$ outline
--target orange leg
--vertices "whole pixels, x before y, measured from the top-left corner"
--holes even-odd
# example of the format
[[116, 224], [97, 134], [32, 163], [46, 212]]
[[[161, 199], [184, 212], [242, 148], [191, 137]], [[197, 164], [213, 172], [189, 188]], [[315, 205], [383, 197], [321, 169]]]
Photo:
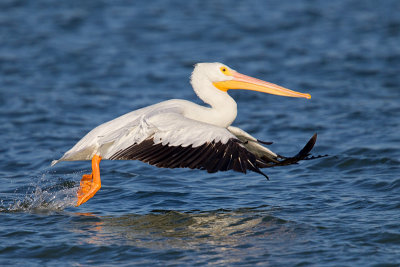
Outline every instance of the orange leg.
[[78, 206], [84, 203], [94, 196], [96, 193], [101, 187], [99, 164], [101, 160], [101, 156], [95, 155], [92, 159], [92, 173], [90, 174], [84, 174], [82, 177], [79, 190], [77, 192], [78, 201], [76, 206]]

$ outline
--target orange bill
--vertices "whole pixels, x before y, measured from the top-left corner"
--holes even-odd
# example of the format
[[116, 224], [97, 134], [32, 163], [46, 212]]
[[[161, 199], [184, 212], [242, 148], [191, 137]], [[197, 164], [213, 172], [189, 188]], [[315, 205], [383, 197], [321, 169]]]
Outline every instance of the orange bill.
[[226, 91], [230, 89], [240, 89], [256, 91], [266, 93], [283, 96], [292, 97], [300, 97], [304, 98], [311, 99], [311, 95], [309, 94], [297, 92], [280, 86], [278, 85], [261, 80], [245, 75], [244, 75], [230, 69], [228, 76], [232, 76], [232, 79], [230, 80], [218, 82], [213, 82], [214, 86], [223, 91]]

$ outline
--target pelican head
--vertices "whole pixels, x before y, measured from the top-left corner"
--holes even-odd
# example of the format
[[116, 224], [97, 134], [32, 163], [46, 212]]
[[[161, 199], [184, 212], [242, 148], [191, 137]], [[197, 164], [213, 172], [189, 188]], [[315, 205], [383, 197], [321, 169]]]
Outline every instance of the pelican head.
[[311, 95], [290, 90], [275, 84], [260, 80], [240, 73], [221, 63], [216, 62], [216, 63], [197, 63], [192, 74], [192, 84], [194, 88], [204, 86], [204, 84], [197, 86], [197, 83], [202, 82], [200, 83], [207, 82], [217, 89], [223, 92], [226, 92], [231, 89], [240, 89], [257, 91], [277, 95], [291, 97], [298, 97], [310, 99]]

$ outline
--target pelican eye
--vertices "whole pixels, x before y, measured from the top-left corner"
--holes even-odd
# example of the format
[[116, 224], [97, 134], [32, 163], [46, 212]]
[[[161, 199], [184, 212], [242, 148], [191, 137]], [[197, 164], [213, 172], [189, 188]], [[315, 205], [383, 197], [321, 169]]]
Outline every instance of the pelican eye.
[[227, 67], [220, 67], [220, 69], [223, 74], [231, 76], [232, 74], [230, 72]]

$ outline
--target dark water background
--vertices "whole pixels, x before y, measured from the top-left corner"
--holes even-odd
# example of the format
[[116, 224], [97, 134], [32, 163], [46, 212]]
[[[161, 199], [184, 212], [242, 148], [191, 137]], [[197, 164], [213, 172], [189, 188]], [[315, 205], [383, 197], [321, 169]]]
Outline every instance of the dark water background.
[[[12, 264], [29, 266], [146, 265], [286, 265], [357, 266], [374, 265], [399, 266], [400, 260], [400, 1], [350, 1], [103, 1], [1, 0], [0, 9], [0, 265]], [[103, 187], [93, 199], [78, 208], [74, 207], [76, 191], [82, 174], [90, 170], [90, 162], [65, 162], [50, 168], [50, 161], [59, 157], [93, 127], [131, 110], [171, 98], [183, 98], [199, 103], [189, 84], [189, 77], [194, 63], [220, 61], [243, 73], [311, 94], [312, 100], [286, 98], [245, 91], [230, 92], [238, 103], [239, 115], [234, 124], [263, 140], [275, 142], [270, 149], [285, 155], [295, 154], [315, 131], [319, 134], [314, 154], [330, 154], [327, 158], [304, 162], [296, 166], [267, 169], [270, 181], [255, 173], [243, 174], [232, 172], [209, 174], [198, 170], [160, 169], [138, 162], [101, 162]]]

